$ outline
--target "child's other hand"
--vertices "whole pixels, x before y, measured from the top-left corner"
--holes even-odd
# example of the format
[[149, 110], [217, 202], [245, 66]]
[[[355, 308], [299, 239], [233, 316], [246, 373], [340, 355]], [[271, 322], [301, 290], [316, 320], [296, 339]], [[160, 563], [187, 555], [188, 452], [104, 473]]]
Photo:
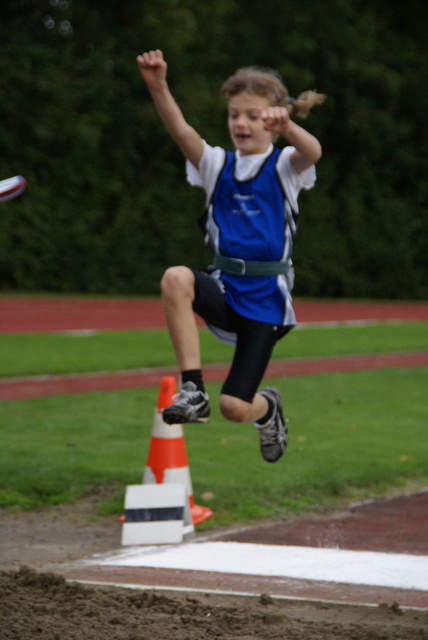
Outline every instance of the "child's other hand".
[[161, 50], [157, 49], [142, 54], [137, 57], [137, 63], [141, 73], [149, 88], [152, 88], [166, 80], [167, 71], [167, 64], [163, 57], [163, 53]]
[[278, 107], [274, 106], [268, 108], [261, 113], [261, 117], [264, 123], [265, 130], [270, 131], [276, 133], [283, 133], [288, 127], [291, 121], [288, 110], [284, 107]]

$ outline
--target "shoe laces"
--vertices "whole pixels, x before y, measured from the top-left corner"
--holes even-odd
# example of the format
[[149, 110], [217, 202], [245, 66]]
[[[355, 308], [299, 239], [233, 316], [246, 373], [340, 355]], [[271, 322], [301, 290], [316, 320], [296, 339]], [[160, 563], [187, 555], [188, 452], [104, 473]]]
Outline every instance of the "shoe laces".
[[267, 425], [267, 426], [260, 430], [260, 439], [263, 444], [276, 444], [278, 441], [278, 435], [275, 429], [272, 428], [272, 425]]
[[179, 393], [175, 394], [172, 399], [173, 399], [174, 403], [178, 403], [182, 401], [189, 401], [193, 399], [197, 399], [202, 392], [198, 389], [192, 390], [186, 388], [182, 388]]
[[282, 429], [276, 425], [276, 414], [274, 414], [267, 424], [260, 429], [260, 439], [263, 444], [279, 444], [285, 441], [285, 429]]

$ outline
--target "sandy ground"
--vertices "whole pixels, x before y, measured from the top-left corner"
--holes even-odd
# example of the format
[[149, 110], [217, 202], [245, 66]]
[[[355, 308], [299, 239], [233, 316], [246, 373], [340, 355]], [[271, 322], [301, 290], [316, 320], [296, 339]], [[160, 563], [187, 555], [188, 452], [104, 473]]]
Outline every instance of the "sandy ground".
[[0, 638], [26, 640], [37, 638], [44, 640], [152, 640], [156, 638], [163, 640], [235, 639], [244, 640], [266, 639], [313, 640], [424, 640], [428, 637], [426, 613], [384, 606], [369, 609], [355, 606], [329, 606], [325, 604], [274, 600], [265, 594], [252, 598], [166, 593], [86, 586], [68, 583], [61, 577], [52, 573], [37, 573], [29, 569], [23, 569], [16, 573], [4, 573], [0, 575]]
[[402, 607], [399, 603], [381, 603], [370, 607], [276, 598], [265, 592], [253, 597], [145, 589], [131, 589], [80, 584], [66, 581], [61, 574], [60, 566], [99, 553], [107, 552], [120, 546], [121, 525], [115, 517], [93, 518], [101, 495], [95, 493], [74, 505], [53, 507], [20, 513], [1, 512], [0, 549], [0, 639], [29, 640], [35, 638], [46, 640], [84, 639], [89, 640], [201, 640], [205, 638], [251, 640], [255, 639], [326, 640], [428, 640], [428, 609]]

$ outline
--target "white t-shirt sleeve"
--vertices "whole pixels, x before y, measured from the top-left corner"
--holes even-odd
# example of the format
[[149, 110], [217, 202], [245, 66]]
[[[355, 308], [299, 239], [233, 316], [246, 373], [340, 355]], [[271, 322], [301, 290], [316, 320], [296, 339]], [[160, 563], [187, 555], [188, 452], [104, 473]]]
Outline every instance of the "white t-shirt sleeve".
[[208, 200], [210, 198], [214, 190], [220, 172], [223, 167], [225, 159], [225, 150], [219, 147], [212, 147], [204, 141], [204, 149], [198, 169], [187, 160], [186, 163], [186, 177], [189, 184], [193, 186], [197, 186], [202, 188], [206, 191]]
[[295, 148], [290, 146], [283, 149], [280, 154], [277, 166], [281, 181], [291, 205], [297, 211], [297, 201], [299, 193], [301, 189], [310, 190], [315, 185], [316, 179], [316, 174], [315, 165], [312, 165], [307, 169], [299, 173], [296, 172], [290, 161], [290, 157]]

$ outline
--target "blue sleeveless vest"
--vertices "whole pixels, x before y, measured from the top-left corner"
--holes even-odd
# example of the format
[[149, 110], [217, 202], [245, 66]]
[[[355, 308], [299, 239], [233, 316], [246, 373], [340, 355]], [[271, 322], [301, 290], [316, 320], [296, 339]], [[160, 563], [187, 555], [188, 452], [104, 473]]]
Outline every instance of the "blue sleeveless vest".
[[[207, 242], [215, 251], [223, 256], [251, 261], [288, 261], [291, 255], [294, 236], [288, 223], [288, 216], [292, 215], [296, 223], [295, 215], [291, 210], [276, 171], [276, 163], [280, 150], [275, 149], [266, 159], [257, 175], [246, 181], [239, 181], [234, 177], [235, 161], [235, 154], [226, 151], [225, 164], [219, 176], [208, 211]], [[283, 324], [285, 319], [287, 284], [284, 276], [238, 276], [222, 273], [221, 278], [225, 286], [226, 300], [235, 311], [247, 318], [278, 325]]]

